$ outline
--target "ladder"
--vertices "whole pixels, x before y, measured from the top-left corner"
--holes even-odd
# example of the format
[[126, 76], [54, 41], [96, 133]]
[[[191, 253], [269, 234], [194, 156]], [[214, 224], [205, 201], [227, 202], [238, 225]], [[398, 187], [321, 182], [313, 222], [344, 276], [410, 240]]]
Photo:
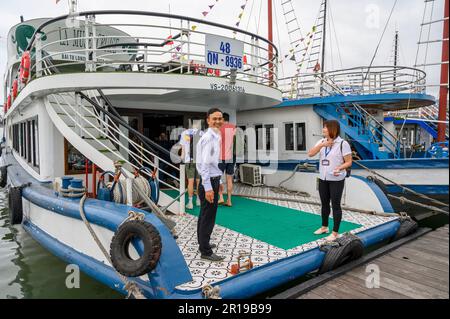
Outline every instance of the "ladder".
[[291, 0], [282, 0], [281, 4], [284, 18], [286, 23], [287, 31], [290, 42], [290, 55], [294, 58], [295, 64], [296, 62], [297, 66], [300, 60], [300, 53], [304, 48], [303, 36], [297, 16], [296, 16], [293, 4]]

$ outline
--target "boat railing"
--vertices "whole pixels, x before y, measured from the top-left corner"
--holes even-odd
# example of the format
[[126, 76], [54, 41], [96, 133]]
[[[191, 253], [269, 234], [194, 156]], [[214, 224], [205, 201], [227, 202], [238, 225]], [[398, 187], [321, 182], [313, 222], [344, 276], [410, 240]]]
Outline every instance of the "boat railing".
[[425, 83], [426, 73], [421, 70], [408, 67], [396, 66], [375, 66], [371, 67], [358, 67], [340, 70], [302, 74], [292, 77], [284, 78], [279, 80], [279, 86], [283, 93], [284, 99], [298, 99], [303, 98], [336, 95], [336, 91], [326, 83], [322, 79], [329, 79], [344, 92], [348, 94], [357, 95], [400, 93], [425, 93], [426, 85]]
[[[74, 16], [66, 15], [49, 20], [37, 28], [27, 49], [32, 53], [31, 75], [30, 80], [55, 73], [92, 72], [131, 72], [198, 75], [227, 78], [233, 83], [237, 80], [247, 81], [277, 88], [278, 51], [273, 43], [255, 34], [235, 28], [215, 23], [183, 16], [150, 12], [130, 11], [92, 11], [78, 13]], [[216, 61], [212, 64], [207, 49], [207, 39], [208, 35], [219, 36], [240, 42], [243, 48], [242, 57], [224, 58], [227, 69], [221, 69]], [[132, 20], [132, 23], [122, 23], [127, 20]], [[217, 68], [210, 67], [217, 64]]]
[[[156, 150], [147, 146], [126, 127], [117, 122], [117, 119], [110, 116], [100, 110], [108, 108], [97, 91], [90, 90], [77, 93], [57, 93], [49, 95], [49, 101], [58, 107], [60, 114], [68, 119], [64, 122], [71, 126], [74, 132], [75, 132], [86, 141], [108, 157], [112, 161], [121, 161], [124, 168], [130, 172], [139, 172], [148, 178], [152, 177], [153, 174], [158, 177], [159, 183], [166, 188], [173, 190], [180, 194], [179, 207], [179, 212], [184, 212], [184, 201], [185, 181], [184, 183], [185, 170], [184, 165], [177, 166], [171, 163], [169, 159], [162, 155]], [[83, 98], [86, 102], [82, 102]]]

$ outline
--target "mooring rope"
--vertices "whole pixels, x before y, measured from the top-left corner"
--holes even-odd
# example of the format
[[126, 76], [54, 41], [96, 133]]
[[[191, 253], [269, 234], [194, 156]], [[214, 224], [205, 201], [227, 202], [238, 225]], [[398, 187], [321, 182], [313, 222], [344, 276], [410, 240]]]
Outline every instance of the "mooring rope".
[[449, 212], [441, 209], [434, 206], [424, 204], [414, 201], [408, 199], [404, 197], [400, 197], [389, 194], [386, 195], [390, 198], [391, 198], [399, 200], [402, 204], [407, 203], [424, 208], [441, 213], [448, 215], [449, 215]]
[[403, 185], [399, 184], [392, 180], [367, 167], [357, 161], [353, 162], [369, 172], [376, 175], [393, 184], [401, 188], [402, 189], [407, 191], [424, 199], [426, 199], [439, 205], [447, 207], [449, 205], [437, 200], [423, 194], [417, 192]]
[[[110, 264], [112, 266], [113, 264], [109, 254], [99, 239], [97, 235], [91, 226], [85, 215], [84, 209], [84, 205], [86, 198], [86, 193], [80, 200], [79, 208], [80, 214], [85, 224], [94, 240]], [[125, 285], [124, 284], [124, 288], [128, 293], [127, 299], [132, 295], [137, 299], [146, 299], [134, 281], [130, 281], [127, 277], [121, 274], [113, 267], [112, 267], [122, 281]], [[135, 216], [131, 215], [125, 220], [129, 220]]]

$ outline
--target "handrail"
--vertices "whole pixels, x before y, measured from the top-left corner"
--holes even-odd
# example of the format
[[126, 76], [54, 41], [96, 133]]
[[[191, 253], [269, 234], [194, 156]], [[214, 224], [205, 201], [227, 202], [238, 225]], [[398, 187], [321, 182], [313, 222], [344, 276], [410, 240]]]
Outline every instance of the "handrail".
[[278, 56], [278, 50], [276, 46], [270, 41], [256, 34], [243, 30], [233, 27], [217, 23], [189, 17], [185, 16], [163, 13], [145, 11], [125, 10], [101, 10], [97, 11], [90, 11], [78, 12], [74, 14], [63, 15], [49, 20], [41, 24], [35, 31], [28, 45], [27, 50], [30, 50], [35, 40], [36, 34], [41, 32], [43, 28], [55, 22], [69, 18], [73, 18], [79, 16], [83, 16], [85, 17], [94, 15], [105, 15], [118, 14], [135, 15], [148, 16], [159, 17], [184, 20], [212, 26], [225, 29], [236, 32], [245, 34], [253, 38], [261, 40], [272, 46], [275, 50], [275, 56]]
[[[139, 167], [128, 160], [116, 149], [112, 149], [91, 133], [80, 123], [68, 113], [58, 100], [55, 95], [51, 95], [61, 109], [70, 119], [78, 127], [93, 140], [107, 150], [116, 156], [122, 159], [137, 170]], [[107, 140], [118, 145], [128, 153], [135, 162], [143, 161], [147, 164], [156, 168], [156, 164], [143, 153], [137, 154], [121, 143], [121, 141], [112, 134], [107, 136]], [[138, 149], [147, 153], [160, 161], [170, 164], [159, 157], [155, 154], [152, 153], [140, 145], [131, 140], [122, 132], [117, 128], [111, 128], [117, 133]], [[93, 123], [81, 115], [71, 103], [67, 101], [66, 97], [62, 94], [58, 94], [64, 101], [67, 106], [80, 117], [81, 120], [88, 124], [92, 125]], [[83, 105], [81, 105], [82, 109], [88, 112], [89, 114], [94, 115], [95, 119], [102, 123], [101, 124], [107, 125], [109, 124], [98, 117]], [[174, 176], [158, 167], [158, 171], [176, 180], [180, 179]], [[177, 191], [178, 189], [169, 184], [168, 184], [163, 181], [159, 182]], [[99, 127], [95, 126], [94, 125], [94, 129], [100, 133], [105, 134]], [[110, 125], [106, 129], [111, 130]], [[178, 170], [175, 166], [171, 165]]]
[[[256, 34], [221, 24], [183, 16], [162, 13], [120, 10], [105, 10], [103, 11], [90, 11], [60, 16], [44, 22], [35, 31], [28, 45], [27, 49], [36, 53], [36, 57], [32, 62], [31, 70], [33, 74], [30, 80], [39, 77], [49, 69], [45, 64], [45, 60], [57, 56], [61, 57], [55, 67], [63, 71], [76, 72], [116, 71], [161, 73], [172, 73], [210, 75], [209, 69], [207, 73], [197, 71], [198, 65], [207, 65], [205, 53], [205, 42], [196, 40], [209, 34], [220, 34], [226, 31], [232, 31], [239, 34], [250, 36], [251, 40], [240, 40], [244, 46], [242, 64], [236, 72], [237, 80], [251, 82], [278, 88], [278, 48], [270, 41]], [[163, 20], [160, 24], [142, 25], [154, 30], [175, 30], [176, 35], [169, 38], [156, 36], [150, 37], [144, 33], [138, 34], [131, 34], [122, 28], [116, 29], [124, 34], [112, 35], [105, 35], [95, 32], [96, 28], [112, 28], [113, 24], [95, 22], [97, 15], [113, 15], [115, 14], [147, 16], [161, 18], [180, 19], [180, 26], [166, 26]], [[76, 20], [85, 23], [81, 28], [86, 30], [77, 37], [64, 38], [65, 42], [77, 41], [83, 44], [80, 49], [58, 50], [45, 55], [43, 49], [49, 49], [61, 42], [57, 40], [48, 42], [41, 39], [36, 35], [44, 33], [46, 27], [64, 19], [73, 19], [84, 16], [86, 20]], [[216, 30], [212, 29], [210, 33], [200, 32], [191, 28], [191, 22], [222, 29]], [[235, 78], [234, 73], [222, 70], [218, 73], [211, 72], [215, 76]], [[103, 43], [103, 40], [110, 38], [118, 39], [123, 43]], [[274, 48], [274, 54], [270, 57], [269, 50], [270, 46]], [[165, 49], [165, 45], [170, 43], [172, 47]], [[187, 35], [187, 39], [181, 37]], [[119, 25], [128, 26], [123, 23]]]
[[[299, 74], [295, 76], [279, 79], [279, 85], [285, 97], [291, 98], [294, 92], [298, 98], [314, 96], [323, 96], [324, 82], [317, 83], [317, 77], [332, 79], [337, 86], [351, 93], [361, 95], [370, 94], [407, 92], [416, 93], [424, 93], [426, 88], [425, 83], [426, 73], [421, 70], [409, 67], [399, 66], [372, 66], [368, 77], [364, 80], [363, 75], [368, 67], [364, 66], [316, 73]], [[308, 86], [305, 89], [305, 84], [313, 84]], [[315, 82], [318, 86], [313, 86]]]

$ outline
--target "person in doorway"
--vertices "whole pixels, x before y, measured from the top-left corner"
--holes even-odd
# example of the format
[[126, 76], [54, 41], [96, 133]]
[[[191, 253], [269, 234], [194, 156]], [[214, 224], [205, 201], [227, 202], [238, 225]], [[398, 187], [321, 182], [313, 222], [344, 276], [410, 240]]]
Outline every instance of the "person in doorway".
[[330, 241], [337, 239], [342, 216], [341, 202], [347, 170], [352, 166], [352, 152], [349, 143], [340, 137], [340, 123], [334, 120], [324, 121], [323, 130], [323, 134], [324, 138], [318, 142], [313, 148], [308, 151], [308, 156], [313, 157], [320, 152], [319, 165], [319, 193], [321, 201], [321, 205], [322, 227], [314, 232], [317, 235], [329, 233], [328, 223], [330, 212], [330, 201], [331, 201], [333, 212], [333, 219], [334, 223], [332, 233], [326, 239]]
[[207, 113], [208, 130], [203, 135], [200, 139], [197, 145], [196, 156], [197, 161], [196, 165], [201, 177], [201, 182], [199, 188], [199, 194], [201, 205], [197, 228], [197, 232], [199, 247], [201, 258], [216, 262], [221, 261], [225, 258], [217, 255], [211, 250], [216, 246], [210, 243], [211, 235], [214, 227], [218, 205], [219, 192], [223, 188], [221, 179], [222, 173], [218, 166], [219, 164], [221, 143], [220, 128], [222, 124], [222, 112], [216, 108], [212, 108]]
[[[229, 113], [223, 113], [223, 123], [220, 130], [221, 132], [222, 143], [221, 146], [221, 153], [219, 167], [221, 171], [225, 173], [226, 177], [227, 189], [227, 201], [225, 205], [231, 207], [232, 203], [231, 198], [232, 200], [233, 181], [235, 169], [234, 143], [236, 131], [236, 125], [229, 123]], [[223, 192], [220, 191], [219, 204], [224, 204]]]
[[[181, 157], [186, 165], [186, 175], [188, 182], [188, 202], [185, 209], [193, 209], [194, 184], [195, 184], [197, 195], [198, 195], [198, 189], [200, 181], [200, 176], [196, 169], [196, 165], [194, 161], [194, 146], [203, 134], [203, 133], [200, 129], [198, 122], [194, 122], [191, 128], [182, 132], [180, 138], [179, 144], [181, 145], [182, 149]], [[200, 201], [199, 196], [197, 196], [196, 201], [196, 206], [200, 206]]]

